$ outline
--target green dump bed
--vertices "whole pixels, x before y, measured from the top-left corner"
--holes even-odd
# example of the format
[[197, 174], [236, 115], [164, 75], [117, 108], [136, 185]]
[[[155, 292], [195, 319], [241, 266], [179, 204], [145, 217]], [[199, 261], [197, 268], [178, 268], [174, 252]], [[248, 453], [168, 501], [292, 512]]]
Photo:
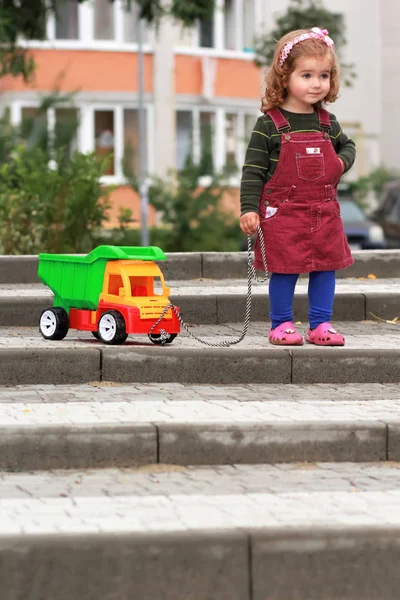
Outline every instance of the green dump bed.
[[146, 247], [114, 246], [99, 246], [85, 256], [53, 254], [39, 254], [39, 260], [38, 275], [41, 281], [51, 289], [54, 295], [54, 306], [63, 307], [68, 313], [70, 308], [97, 310], [99, 296], [102, 290], [106, 263], [110, 260], [165, 260], [165, 254], [160, 248], [153, 246]]

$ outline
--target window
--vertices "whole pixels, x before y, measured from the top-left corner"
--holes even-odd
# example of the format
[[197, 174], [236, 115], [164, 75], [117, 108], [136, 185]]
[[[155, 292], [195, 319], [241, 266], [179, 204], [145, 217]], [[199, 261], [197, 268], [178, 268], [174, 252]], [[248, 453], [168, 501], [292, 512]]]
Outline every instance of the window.
[[237, 157], [239, 140], [238, 135], [238, 115], [235, 113], [227, 113], [225, 116], [225, 167], [231, 172], [235, 172], [238, 167], [238, 162]]
[[[131, 173], [139, 176], [140, 160], [140, 154], [139, 156], [140, 149], [139, 126], [139, 113], [137, 109], [123, 109], [124, 118], [124, 170], [128, 176]], [[144, 145], [147, 152], [147, 144]]]
[[65, 0], [59, 3], [59, 6], [57, 11], [55, 35], [56, 39], [67, 39], [76, 40], [79, 38], [78, 27], [78, 2], [75, 0]]
[[47, 147], [48, 140], [47, 119], [47, 115], [46, 111], [41, 110], [37, 107], [23, 107], [21, 113], [21, 135], [23, 139], [25, 139], [30, 147], [34, 147], [39, 146], [43, 148]]
[[246, 144], [248, 144], [257, 119], [254, 115], [246, 114], [245, 117], [245, 140]]
[[191, 111], [177, 111], [176, 118], [176, 152], [177, 154], [176, 158], [177, 170], [180, 171], [184, 168], [188, 160], [193, 155], [193, 115]]
[[225, 0], [224, 17], [225, 41], [224, 48], [231, 50], [236, 50], [236, 33], [235, 4], [235, 0]]
[[114, 132], [114, 111], [110, 110], [99, 110], [94, 112], [95, 128], [95, 153], [101, 157], [108, 157], [109, 159], [108, 166], [104, 173], [106, 175], [115, 175], [115, 160], [114, 153], [115, 155]]
[[214, 19], [202, 19], [200, 22], [200, 47], [210, 48], [214, 47]]
[[201, 175], [212, 175], [214, 172], [214, 142], [215, 114], [211, 112], [200, 112], [200, 157]]
[[205, 48], [215, 48], [218, 50], [226, 50], [238, 52], [246, 52], [253, 51], [253, 39], [255, 34], [256, 24], [256, 13], [260, 11], [262, 0], [216, 0], [215, 7], [214, 18], [200, 21], [199, 30], [199, 46]]
[[243, 3], [243, 51], [248, 52], [253, 51], [254, 47], [255, 27], [255, 0], [245, 0]]
[[123, 281], [121, 275], [115, 274], [110, 274], [109, 278], [108, 293], [112, 295], [119, 295], [119, 291], [121, 287], [123, 290]]
[[114, 29], [114, 4], [108, 0], [94, 0], [94, 39], [99, 40], [113, 40], [115, 36]]
[[74, 108], [57, 108], [55, 111], [54, 140], [55, 147], [64, 147], [68, 150], [68, 154], [71, 155], [77, 148], [77, 132], [79, 125], [78, 111]]

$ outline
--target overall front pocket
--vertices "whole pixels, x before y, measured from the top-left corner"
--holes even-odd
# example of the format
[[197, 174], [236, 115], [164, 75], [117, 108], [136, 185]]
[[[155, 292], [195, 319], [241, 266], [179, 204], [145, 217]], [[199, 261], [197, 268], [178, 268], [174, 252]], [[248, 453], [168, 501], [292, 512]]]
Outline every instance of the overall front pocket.
[[298, 177], [307, 181], [314, 181], [319, 178], [325, 176], [325, 170], [324, 155], [322, 154], [303, 155], [297, 154], [296, 157], [296, 161]]

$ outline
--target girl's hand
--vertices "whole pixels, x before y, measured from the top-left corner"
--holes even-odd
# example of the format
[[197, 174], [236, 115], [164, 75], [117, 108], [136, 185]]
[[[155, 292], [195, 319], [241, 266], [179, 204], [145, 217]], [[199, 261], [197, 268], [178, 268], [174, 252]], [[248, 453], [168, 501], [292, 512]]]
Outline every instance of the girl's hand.
[[343, 173], [346, 167], [344, 162], [339, 156], [338, 158], [342, 166], [342, 173]]
[[258, 213], [254, 212], [248, 212], [240, 217], [240, 227], [243, 233], [247, 235], [251, 235], [256, 232], [260, 222]]

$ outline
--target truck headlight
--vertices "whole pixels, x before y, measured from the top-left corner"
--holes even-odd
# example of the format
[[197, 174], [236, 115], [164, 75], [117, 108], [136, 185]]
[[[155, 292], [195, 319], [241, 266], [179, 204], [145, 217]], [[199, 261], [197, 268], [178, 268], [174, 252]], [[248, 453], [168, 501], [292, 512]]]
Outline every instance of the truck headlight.
[[383, 229], [378, 225], [372, 225], [369, 230], [369, 237], [370, 241], [377, 242], [383, 242], [384, 240], [384, 236]]

